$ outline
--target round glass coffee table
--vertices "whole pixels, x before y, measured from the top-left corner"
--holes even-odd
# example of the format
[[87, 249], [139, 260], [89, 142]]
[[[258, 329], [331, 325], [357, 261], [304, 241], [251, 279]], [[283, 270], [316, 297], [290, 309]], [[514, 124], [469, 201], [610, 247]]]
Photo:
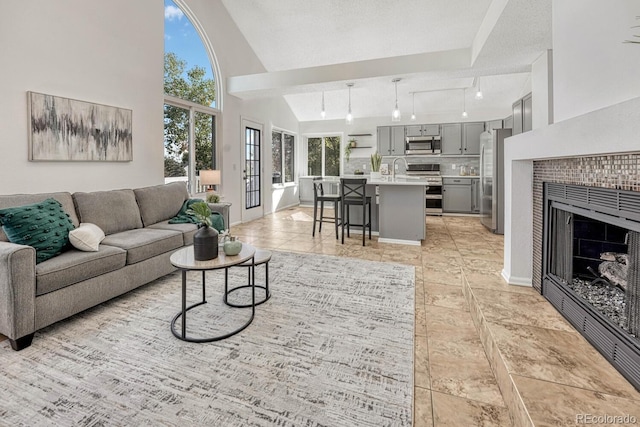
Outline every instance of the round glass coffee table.
[[[215, 259], [204, 261], [199, 261], [195, 260], [193, 246], [189, 246], [181, 249], [172, 254], [169, 261], [182, 272], [182, 310], [173, 317], [171, 324], [171, 330], [174, 336], [184, 341], [201, 343], [221, 340], [232, 336], [242, 331], [252, 323], [255, 315], [255, 280], [251, 280], [251, 285], [252, 303], [246, 306], [251, 308], [251, 315], [248, 321], [236, 330], [218, 336], [203, 338], [193, 338], [187, 337], [186, 331], [187, 317], [187, 312], [192, 309], [201, 305], [206, 304], [206, 296], [205, 289], [206, 285], [205, 276], [206, 271], [216, 270], [229, 267], [251, 261], [251, 268], [255, 270], [254, 257], [256, 250], [253, 246], [243, 243], [242, 249], [239, 254], [232, 256], [226, 256], [220, 247], [219, 256]], [[186, 287], [188, 271], [202, 271], [202, 300], [187, 307], [186, 300], [186, 295], [187, 291]], [[181, 318], [181, 332], [176, 331], [176, 321]], [[227, 288], [228, 275], [225, 273], [225, 293]], [[224, 299], [226, 304], [226, 293]], [[252, 277], [255, 277], [252, 270]]]

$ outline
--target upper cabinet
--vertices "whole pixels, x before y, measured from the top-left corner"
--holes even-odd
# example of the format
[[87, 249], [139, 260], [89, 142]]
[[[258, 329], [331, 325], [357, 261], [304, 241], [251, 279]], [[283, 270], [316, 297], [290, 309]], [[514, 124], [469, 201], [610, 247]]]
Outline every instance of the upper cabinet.
[[445, 124], [441, 125], [442, 137], [442, 155], [465, 155], [472, 156], [479, 155], [480, 151], [480, 134], [485, 130], [485, 124], [482, 122], [461, 123]]
[[513, 103], [512, 107], [513, 115], [513, 128], [512, 134], [515, 135], [528, 131], [532, 129], [532, 95], [531, 93]]
[[463, 123], [463, 145], [461, 151], [463, 155], [480, 155], [480, 135], [485, 129], [485, 124], [482, 122], [475, 122], [471, 123]]
[[440, 124], [430, 124], [428, 125], [411, 125], [405, 126], [405, 133], [406, 137], [412, 137], [435, 136], [440, 136]]
[[462, 154], [462, 125], [459, 123], [453, 123], [451, 124], [442, 124], [441, 127], [442, 134], [441, 137], [441, 154], [446, 155], [451, 155]]
[[403, 156], [405, 152], [405, 126], [383, 126], [377, 128], [377, 152], [383, 156]]

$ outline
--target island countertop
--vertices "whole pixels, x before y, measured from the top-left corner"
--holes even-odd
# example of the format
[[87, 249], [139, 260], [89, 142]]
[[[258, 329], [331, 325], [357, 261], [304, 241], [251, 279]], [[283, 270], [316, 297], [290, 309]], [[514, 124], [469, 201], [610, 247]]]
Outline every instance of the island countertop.
[[393, 178], [390, 176], [384, 176], [378, 179], [373, 179], [367, 175], [344, 175], [340, 177], [325, 177], [322, 181], [329, 182], [334, 182], [339, 183], [340, 178], [363, 178], [367, 179], [367, 184], [372, 185], [398, 185], [425, 186], [430, 184], [422, 177], [412, 177], [404, 175], [400, 175]]

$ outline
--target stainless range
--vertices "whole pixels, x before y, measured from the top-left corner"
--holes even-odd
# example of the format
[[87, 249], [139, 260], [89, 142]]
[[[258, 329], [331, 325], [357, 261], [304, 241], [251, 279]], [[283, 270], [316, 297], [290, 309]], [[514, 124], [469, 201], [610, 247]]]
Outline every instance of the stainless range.
[[421, 176], [428, 184], [426, 188], [425, 201], [425, 213], [428, 215], [442, 215], [442, 179], [440, 173], [440, 164], [422, 163], [408, 163], [406, 173], [413, 176]]

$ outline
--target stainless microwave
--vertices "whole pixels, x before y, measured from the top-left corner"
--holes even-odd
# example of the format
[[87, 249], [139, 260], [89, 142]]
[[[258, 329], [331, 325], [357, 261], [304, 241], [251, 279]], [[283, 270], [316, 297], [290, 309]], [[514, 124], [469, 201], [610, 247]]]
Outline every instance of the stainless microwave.
[[428, 136], [426, 137], [406, 137], [405, 155], [436, 155], [441, 153], [441, 141], [440, 136]]

